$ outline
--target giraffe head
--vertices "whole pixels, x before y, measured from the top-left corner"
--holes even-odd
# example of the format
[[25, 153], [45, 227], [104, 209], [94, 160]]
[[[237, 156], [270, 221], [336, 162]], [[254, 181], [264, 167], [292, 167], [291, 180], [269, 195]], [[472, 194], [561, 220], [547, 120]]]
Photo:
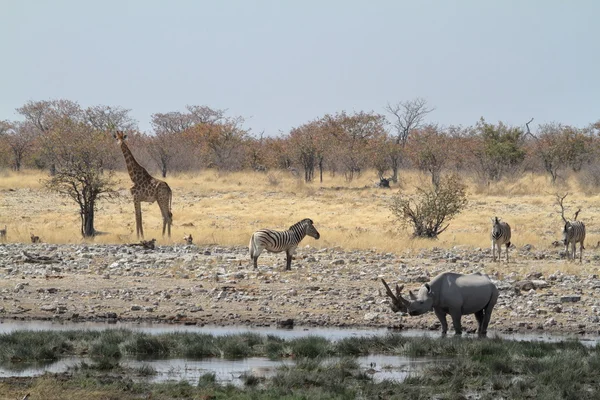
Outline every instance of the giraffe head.
[[116, 133], [112, 135], [117, 141], [120, 144], [126, 140], [127, 139], [127, 135], [122, 131], [116, 131]]

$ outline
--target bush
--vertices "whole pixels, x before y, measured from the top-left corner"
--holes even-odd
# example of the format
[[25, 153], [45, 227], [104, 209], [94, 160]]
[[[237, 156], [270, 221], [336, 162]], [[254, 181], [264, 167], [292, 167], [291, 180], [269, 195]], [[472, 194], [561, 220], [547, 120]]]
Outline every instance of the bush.
[[448, 228], [447, 222], [462, 211], [467, 206], [466, 187], [457, 175], [451, 175], [442, 179], [437, 187], [426, 188], [419, 188], [415, 199], [408, 198], [400, 193], [393, 198], [390, 208], [392, 212], [397, 218], [404, 228], [412, 227], [414, 231], [414, 237], [436, 238], [440, 234]]

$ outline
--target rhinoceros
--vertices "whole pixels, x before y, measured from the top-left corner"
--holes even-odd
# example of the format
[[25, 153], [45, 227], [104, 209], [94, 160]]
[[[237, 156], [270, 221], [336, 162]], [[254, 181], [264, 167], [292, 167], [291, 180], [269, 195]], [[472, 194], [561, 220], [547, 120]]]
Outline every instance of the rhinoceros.
[[394, 312], [405, 312], [412, 316], [420, 315], [433, 310], [441, 323], [443, 336], [447, 333], [446, 315], [450, 313], [457, 336], [462, 333], [461, 322], [462, 315], [475, 314], [478, 324], [478, 336], [486, 336], [488, 326], [492, 311], [497, 301], [499, 294], [497, 287], [486, 276], [476, 273], [466, 275], [457, 273], [447, 272], [438, 275], [420, 288], [416, 296], [409, 290], [410, 301], [403, 298], [400, 293], [403, 287], [396, 285], [396, 296], [382, 278], [388, 296], [392, 299], [391, 308]]

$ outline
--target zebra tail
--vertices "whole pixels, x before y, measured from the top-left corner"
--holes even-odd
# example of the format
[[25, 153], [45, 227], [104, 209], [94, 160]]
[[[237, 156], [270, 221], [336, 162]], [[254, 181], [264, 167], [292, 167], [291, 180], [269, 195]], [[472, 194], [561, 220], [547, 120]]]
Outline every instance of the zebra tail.
[[250, 257], [252, 258], [254, 257], [255, 249], [255, 243], [254, 238], [255, 234], [253, 233], [250, 239], [249, 246]]

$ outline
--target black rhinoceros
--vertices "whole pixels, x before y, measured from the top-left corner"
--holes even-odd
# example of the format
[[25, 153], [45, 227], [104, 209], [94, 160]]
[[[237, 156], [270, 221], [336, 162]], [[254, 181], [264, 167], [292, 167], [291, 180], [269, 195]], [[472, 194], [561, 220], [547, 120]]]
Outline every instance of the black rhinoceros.
[[497, 301], [499, 294], [498, 290], [488, 277], [477, 273], [467, 275], [456, 273], [446, 272], [437, 276], [420, 288], [416, 296], [409, 290], [410, 301], [403, 298], [400, 293], [403, 288], [396, 285], [396, 296], [391, 290], [386, 282], [382, 279], [388, 295], [392, 300], [391, 307], [394, 312], [402, 311], [412, 316], [420, 315], [433, 310], [441, 323], [443, 335], [447, 333], [447, 327], [446, 314], [451, 315], [456, 335], [462, 334], [461, 321], [462, 315], [475, 314], [478, 324], [478, 336], [486, 336], [488, 326], [492, 311]]

